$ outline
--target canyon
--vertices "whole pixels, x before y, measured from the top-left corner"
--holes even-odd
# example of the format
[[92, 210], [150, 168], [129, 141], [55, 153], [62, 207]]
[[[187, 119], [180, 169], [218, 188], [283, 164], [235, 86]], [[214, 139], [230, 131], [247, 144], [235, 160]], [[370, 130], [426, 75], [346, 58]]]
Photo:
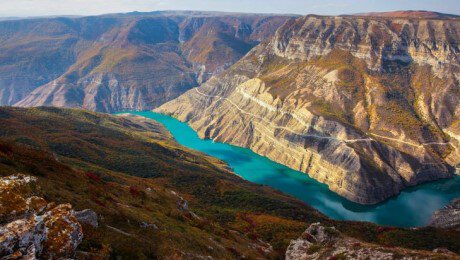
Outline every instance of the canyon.
[[0, 21], [0, 31], [4, 37], [0, 40], [0, 104], [24, 107], [47, 106], [79, 108], [103, 112], [155, 109], [189, 123], [202, 137], [249, 148], [259, 154], [309, 175], [315, 179], [328, 185], [331, 190], [352, 201], [363, 204], [375, 204], [397, 194], [406, 187], [455, 175], [460, 166], [459, 74], [459, 20], [456, 16], [430, 12], [400, 12], [331, 17], [310, 15], [306, 17], [208, 12], [169, 11], [163, 12], [117, 14], [88, 17], [66, 17]]
[[324, 17], [311, 15], [306, 17], [292, 18], [279, 28], [274, 36], [258, 45], [233, 66], [196, 88], [159, 107], [154, 111], [171, 115], [191, 125], [201, 137], [249, 148], [259, 154], [307, 174], [313, 178], [328, 185], [331, 190], [352, 201], [364, 204], [375, 204], [397, 194], [406, 187], [425, 182], [454, 176], [460, 166], [460, 121], [459, 62], [458, 58], [460, 21], [456, 19], [392, 18], [369, 16]]
[[[48, 17], [24, 19], [0, 19], [0, 258], [155, 259], [159, 258], [186, 259], [361, 259], [374, 258], [457, 259], [460, 247], [458, 180], [433, 182], [424, 186], [425, 192], [413, 192], [417, 184], [455, 177], [460, 173], [460, 20], [458, 16], [426, 11], [404, 11], [336, 16], [253, 14], [189, 11], [158, 11], [145, 13], [138, 12], [82, 17]], [[385, 213], [405, 220], [388, 223]], [[401, 201], [388, 207], [391, 197], [400, 194]], [[366, 213], [376, 210], [372, 214], [358, 218], [352, 213]], [[416, 223], [413, 214], [423, 215]], [[429, 223], [425, 221], [437, 209]]]
[[426, 253], [441, 247], [459, 253], [458, 228], [387, 228], [368, 222], [338, 221], [328, 218], [311, 207], [294, 198], [281, 193], [267, 186], [258, 185], [244, 180], [235, 174], [222, 161], [178, 144], [164, 127], [155, 121], [127, 114], [115, 116], [76, 109], [48, 108], [20, 108], [2, 107], [0, 111], [0, 228], [0, 256], [40, 258], [47, 257], [74, 257], [78, 259], [107, 258], [186, 258], [190, 259], [213, 258], [220, 259], [251, 258], [284, 258], [289, 245], [312, 224], [319, 222], [326, 226], [335, 226], [349, 240], [358, 240], [376, 247], [401, 247], [417, 255], [444, 257], [446, 253]]

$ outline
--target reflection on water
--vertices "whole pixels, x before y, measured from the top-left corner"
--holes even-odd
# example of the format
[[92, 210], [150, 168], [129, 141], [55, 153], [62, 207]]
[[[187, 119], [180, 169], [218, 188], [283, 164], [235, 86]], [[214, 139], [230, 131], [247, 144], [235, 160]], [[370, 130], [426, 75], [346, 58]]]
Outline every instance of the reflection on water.
[[250, 150], [208, 140], [201, 140], [190, 126], [171, 117], [151, 112], [132, 112], [130, 113], [153, 119], [164, 124], [180, 144], [218, 158], [224, 161], [239, 175], [248, 181], [269, 186], [298, 198], [332, 218], [340, 220], [370, 221], [378, 224], [407, 227], [420, 226], [425, 225], [434, 211], [445, 205], [454, 198], [460, 196], [460, 177], [420, 185], [406, 189], [399, 195], [376, 205], [361, 205], [347, 200], [328, 190], [327, 186], [316, 181], [305, 174], [291, 169], [256, 154]]

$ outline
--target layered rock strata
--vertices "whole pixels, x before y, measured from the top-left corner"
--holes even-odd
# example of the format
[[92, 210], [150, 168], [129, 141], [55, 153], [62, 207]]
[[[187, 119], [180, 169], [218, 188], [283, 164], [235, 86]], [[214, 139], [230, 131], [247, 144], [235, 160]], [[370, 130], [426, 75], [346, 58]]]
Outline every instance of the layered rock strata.
[[328, 185], [331, 190], [353, 201], [364, 204], [373, 204], [397, 194], [405, 187], [424, 182], [453, 176], [460, 163], [460, 99], [459, 82], [460, 78], [459, 47], [460, 23], [459, 19], [439, 20], [307, 16], [290, 20], [277, 30], [274, 37], [258, 46], [232, 67], [199, 87], [160, 107], [156, 111], [171, 115], [189, 123], [201, 137], [249, 148], [262, 155], [300, 171]]

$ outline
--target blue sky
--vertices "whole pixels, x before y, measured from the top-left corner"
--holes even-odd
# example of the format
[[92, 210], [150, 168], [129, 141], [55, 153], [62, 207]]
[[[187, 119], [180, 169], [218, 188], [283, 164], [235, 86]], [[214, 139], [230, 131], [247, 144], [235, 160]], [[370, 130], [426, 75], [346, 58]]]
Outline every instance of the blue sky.
[[0, 16], [31, 16], [54, 15], [90, 15], [119, 12], [165, 10], [208, 10], [238, 12], [277, 13], [316, 14], [328, 14], [333, 15], [377, 11], [408, 10], [429, 10], [455, 14], [460, 14], [460, 0], [243, 0], [125, 0], [0, 0]]

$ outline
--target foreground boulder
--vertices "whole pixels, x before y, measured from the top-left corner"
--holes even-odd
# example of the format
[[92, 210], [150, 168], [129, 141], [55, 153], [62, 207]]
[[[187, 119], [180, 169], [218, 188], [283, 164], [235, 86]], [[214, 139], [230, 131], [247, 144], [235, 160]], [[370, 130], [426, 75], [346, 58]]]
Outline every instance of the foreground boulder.
[[318, 223], [313, 223], [298, 239], [291, 241], [286, 253], [286, 260], [317, 259], [405, 259], [458, 259], [459, 256], [449, 251], [438, 250], [434, 252], [410, 250], [401, 248], [389, 248], [363, 242], [356, 239], [345, 236], [333, 227], [326, 227]]
[[448, 205], [441, 209], [436, 211], [433, 215], [429, 223], [429, 226], [440, 228], [452, 228], [459, 227], [460, 225], [460, 198], [455, 198], [457, 199], [452, 200]]
[[70, 258], [74, 256], [75, 250], [82, 240], [83, 235], [81, 226], [77, 220], [70, 204], [62, 204], [57, 206], [53, 203], [47, 203], [43, 198], [32, 196], [33, 187], [36, 182], [36, 178], [23, 175], [13, 175], [4, 178], [0, 178], [0, 258], [11, 259], [33, 259], [40, 258], [55, 259]]
[[86, 210], [78, 211], [77, 211], [74, 213], [79, 223], [83, 224], [87, 224], [93, 226], [91, 227], [97, 228], [98, 226], [98, 218], [97, 213], [90, 209], [84, 209]]

